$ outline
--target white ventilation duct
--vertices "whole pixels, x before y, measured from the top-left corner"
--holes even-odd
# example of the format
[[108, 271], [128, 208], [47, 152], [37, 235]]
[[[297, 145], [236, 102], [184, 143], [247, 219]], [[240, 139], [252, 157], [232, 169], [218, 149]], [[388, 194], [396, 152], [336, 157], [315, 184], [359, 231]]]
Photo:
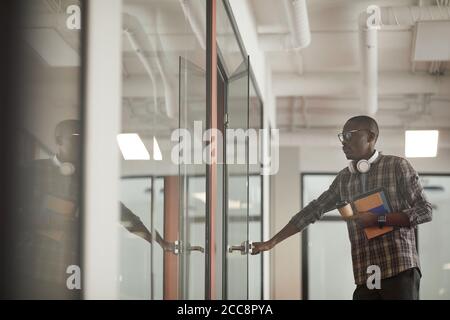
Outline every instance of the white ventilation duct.
[[396, 26], [409, 27], [413, 26], [420, 21], [445, 20], [450, 20], [450, 7], [446, 6], [428, 6], [420, 7], [416, 6], [404, 7], [388, 7], [380, 8], [376, 6], [369, 6], [366, 11], [361, 14], [359, 22], [360, 35], [362, 82], [362, 99], [365, 112], [370, 115], [374, 115], [377, 111], [378, 107], [377, 103], [378, 93], [378, 53], [377, 31], [380, 27], [391, 26]]
[[311, 34], [309, 24], [308, 13], [307, 11], [306, 0], [285, 0], [284, 3], [287, 19], [288, 24], [291, 31], [292, 37], [292, 45], [294, 49], [301, 49], [305, 48], [310, 45], [311, 39]]
[[154, 108], [156, 112], [157, 110], [158, 92], [156, 84], [156, 78], [148, 60], [144, 53], [144, 50], [140, 46], [134, 34], [136, 31], [132, 29], [126, 25], [126, 19], [124, 19], [124, 33], [129, 41], [130, 45], [138, 57], [147, 73], [150, 79], [152, 88]]
[[[379, 27], [377, 25], [380, 19], [376, 6], [369, 6], [365, 12], [360, 17], [360, 38], [361, 60], [362, 82], [361, 95], [364, 111], [368, 116], [374, 116], [378, 109], [378, 35], [377, 31]], [[369, 16], [375, 15], [375, 26]]]
[[184, 14], [188, 21], [191, 26], [192, 30], [198, 41], [202, 49], [206, 51], [206, 22], [201, 20], [200, 16], [192, 6], [192, 1], [188, 0], [179, 0], [181, 6]]
[[[174, 86], [170, 80], [169, 75], [167, 68], [157, 53], [154, 58], [156, 66], [160, 74], [161, 78], [164, 88], [165, 105], [166, 109], [166, 113], [169, 118], [175, 118], [178, 105], [177, 100], [177, 93]], [[124, 13], [136, 18], [140, 25], [144, 29], [147, 34], [154, 33], [154, 30], [148, 30], [149, 24], [154, 23], [155, 18], [144, 9], [139, 7], [131, 6], [124, 6]], [[150, 46], [150, 51], [156, 52], [155, 47], [150, 38], [146, 37], [147, 42]], [[141, 62], [145, 63], [146, 59], [144, 54], [141, 49], [140, 53], [136, 51]], [[149, 72], [150, 67], [147, 62], [147, 67], [144, 63], [144, 68]], [[150, 72], [149, 75], [151, 77]]]

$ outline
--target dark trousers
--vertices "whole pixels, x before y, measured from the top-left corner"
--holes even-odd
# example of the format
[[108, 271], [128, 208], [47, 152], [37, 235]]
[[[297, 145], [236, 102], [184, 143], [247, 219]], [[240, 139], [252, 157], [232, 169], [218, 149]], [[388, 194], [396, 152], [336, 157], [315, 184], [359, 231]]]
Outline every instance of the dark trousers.
[[357, 286], [353, 294], [353, 300], [419, 300], [419, 296], [420, 280], [421, 276], [419, 271], [416, 267], [402, 272], [395, 276], [380, 280], [381, 289], [369, 289], [366, 284]]

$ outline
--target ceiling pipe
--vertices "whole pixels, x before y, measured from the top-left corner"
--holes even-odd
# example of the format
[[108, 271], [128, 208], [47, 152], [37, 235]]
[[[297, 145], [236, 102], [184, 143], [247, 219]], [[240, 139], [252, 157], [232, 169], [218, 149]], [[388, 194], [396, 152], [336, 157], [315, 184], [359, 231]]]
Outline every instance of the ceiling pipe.
[[365, 113], [369, 115], [374, 115], [378, 109], [378, 37], [377, 32], [380, 28], [388, 26], [413, 26], [419, 21], [446, 20], [450, 20], [450, 7], [440, 6], [432, 6], [386, 7], [380, 8], [376, 6], [369, 6], [366, 11], [360, 14], [359, 20], [361, 59], [362, 81], [362, 101]]
[[[374, 116], [378, 110], [378, 31], [379, 27], [377, 24], [373, 25], [369, 17], [372, 15], [379, 15], [379, 11], [376, 6], [369, 6], [366, 11], [361, 14], [359, 21], [360, 51], [362, 82], [361, 94], [363, 110], [368, 116]], [[379, 21], [379, 17], [375, 16], [375, 22]]]
[[188, 21], [194, 34], [202, 49], [206, 51], [206, 26], [205, 22], [201, 20], [200, 16], [198, 14], [192, 6], [192, 1], [188, 0], [179, 0], [181, 6], [184, 14]]
[[310, 45], [311, 39], [311, 34], [309, 24], [308, 13], [307, 11], [306, 0], [284, 0], [284, 6], [287, 18], [288, 25], [291, 33], [292, 39], [292, 47], [297, 50], [305, 48]]
[[156, 79], [153, 71], [147, 58], [144, 53], [144, 52], [138, 43], [135, 37], [133, 32], [129, 28], [125, 26], [124, 31], [123, 31], [129, 42], [132, 48], [141, 62], [149, 77], [150, 78], [153, 95], [154, 110], [157, 111], [158, 103], [157, 104], [158, 98], [158, 92], [156, 84]]
[[[151, 51], [156, 53], [154, 60], [157, 68], [160, 74], [164, 89], [165, 105], [166, 114], [170, 118], [174, 119], [178, 108], [177, 97], [177, 93], [172, 83], [169, 78], [169, 73], [166, 66], [161, 60], [155, 46], [147, 35], [155, 32], [154, 30], [150, 30], [149, 25], [150, 23], [154, 23], [155, 18], [144, 9], [139, 7], [131, 6], [127, 5], [123, 7], [124, 13], [129, 15], [133, 17], [137, 20], [139, 24], [144, 30], [146, 34], [145, 38], [150, 47]], [[145, 57], [144, 53], [141, 52], [143, 57]]]

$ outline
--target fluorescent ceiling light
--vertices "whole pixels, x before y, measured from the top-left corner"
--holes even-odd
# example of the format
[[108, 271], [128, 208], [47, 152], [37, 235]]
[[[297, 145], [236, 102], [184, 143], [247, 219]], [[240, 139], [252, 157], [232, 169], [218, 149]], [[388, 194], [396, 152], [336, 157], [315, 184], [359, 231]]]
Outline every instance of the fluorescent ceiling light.
[[437, 150], [439, 131], [437, 130], [406, 130], [405, 133], [405, 156], [409, 158], [420, 157], [437, 157]]
[[54, 28], [35, 28], [26, 30], [26, 39], [29, 44], [50, 67], [76, 67], [80, 66], [80, 58], [78, 52], [73, 49]]
[[117, 137], [118, 144], [123, 156], [125, 160], [150, 160], [150, 156], [144, 144], [138, 134], [134, 133], [129, 133], [127, 134], [119, 134]]

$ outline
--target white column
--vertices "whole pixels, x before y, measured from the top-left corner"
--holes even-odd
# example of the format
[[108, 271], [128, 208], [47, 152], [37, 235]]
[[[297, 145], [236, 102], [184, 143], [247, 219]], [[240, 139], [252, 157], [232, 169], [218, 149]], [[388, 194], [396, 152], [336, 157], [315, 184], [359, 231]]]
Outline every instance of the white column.
[[[274, 196], [272, 200], [271, 223], [271, 237], [280, 231], [290, 220], [294, 214], [300, 210], [300, 183], [299, 160], [299, 147], [282, 147], [280, 150], [280, 164], [278, 173], [274, 176], [271, 191]], [[301, 298], [301, 246], [300, 237], [301, 233], [298, 233], [283, 241], [270, 251], [271, 261], [271, 276], [272, 286], [271, 299], [294, 299], [296, 300]]]
[[86, 2], [88, 6], [87, 77], [86, 87], [87, 103], [85, 115], [86, 123], [86, 131], [84, 143], [85, 149], [84, 206], [83, 254], [84, 260], [82, 271], [84, 299], [118, 299], [118, 262], [119, 180], [119, 154], [116, 139], [120, 129], [121, 103], [121, 76], [122, 0], [96, 0]]

